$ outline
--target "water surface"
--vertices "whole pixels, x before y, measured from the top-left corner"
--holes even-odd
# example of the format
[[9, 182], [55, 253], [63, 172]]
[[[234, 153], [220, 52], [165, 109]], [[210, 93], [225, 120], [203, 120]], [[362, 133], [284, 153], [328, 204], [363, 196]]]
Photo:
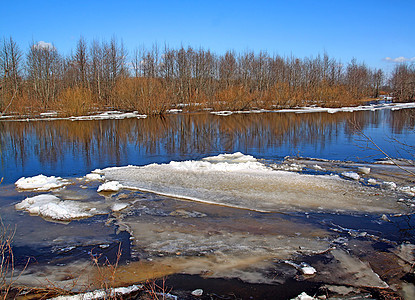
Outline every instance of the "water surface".
[[[47, 284], [51, 280], [67, 287], [76, 276], [80, 277], [79, 284], [89, 284], [94, 272], [90, 255], [114, 261], [120, 243], [122, 249], [121, 270], [115, 284], [128, 285], [153, 277], [181, 274], [171, 277], [171, 282], [189, 289], [197, 283], [203, 284], [207, 293], [219, 293], [214, 284], [228, 285], [229, 293], [221, 286], [220, 293], [229, 295], [233, 286], [241, 285], [241, 291], [257, 284], [273, 296], [283, 287], [293, 290], [280, 298], [295, 296], [305, 290], [316, 290], [325, 284], [351, 287], [360, 294], [362, 286], [381, 288], [396, 284], [401, 295], [413, 287], [412, 283], [399, 278], [410, 278], [414, 239], [413, 198], [398, 188], [414, 186], [410, 176], [393, 166], [374, 164], [385, 156], [360, 133], [368, 136], [384, 151], [393, 157], [413, 159], [413, 146], [415, 139], [415, 125], [414, 110], [385, 110], [349, 113], [270, 113], [217, 116], [206, 113], [170, 115], [140, 119], [86, 121], [0, 121], [0, 177], [5, 177], [0, 189], [0, 206], [3, 223], [17, 227], [14, 242], [17, 264], [24, 265], [28, 257], [34, 262], [20, 279], [22, 283], [32, 285]], [[339, 184], [353, 186], [358, 192], [370, 190], [370, 197], [381, 198], [392, 205], [366, 209], [347, 200], [350, 195], [336, 197], [342, 208], [300, 204], [308, 192], [303, 184], [296, 192], [296, 206], [288, 204], [283, 209], [274, 203], [271, 209], [262, 211], [239, 196], [228, 197], [228, 202], [237, 205], [216, 205], [125, 188], [113, 193], [96, 193], [101, 182], [87, 181], [82, 177], [96, 169], [129, 165], [142, 166], [192, 160], [198, 162], [209, 156], [236, 152], [251, 155], [266, 167], [287, 170], [300, 178], [337, 175]], [[77, 201], [94, 205], [104, 212], [90, 218], [61, 221], [44, 218], [16, 210], [14, 205], [26, 199], [43, 193], [53, 194], [63, 201]], [[31, 177], [39, 174], [60, 176], [72, 181], [66, 188], [44, 192], [17, 191], [13, 182], [22, 177]], [[213, 177], [201, 177], [193, 182], [189, 179], [180, 185], [180, 190], [195, 196], [208, 178], [211, 186], [215, 185]], [[238, 182], [248, 189], [254, 181], [239, 182], [227, 177], [218, 190], [237, 190]], [[370, 174], [359, 173], [361, 180], [355, 181], [341, 174], [357, 171], [360, 166], [371, 167]], [[316, 275], [306, 277], [299, 266], [303, 262], [316, 268]], [[259, 292], [248, 291], [240, 297], [261, 297]], [[254, 190], [250, 198], [261, 202], [261, 193]], [[190, 278], [189, 284], [177, 284], [179, 276]], [[119, 211], [110, 209], [114, 203], [127, 206]], [[382, 184], [394, 180], [396, 190]], [[258, 185], [267, 185], [266, 177], [262, 178]], [[328, 201], [334, 192], [326, 192]], [[376, 184], [370, 184], [369, 179], [376, 180]], [[158, 177], [151, 172], [150, 178]]]

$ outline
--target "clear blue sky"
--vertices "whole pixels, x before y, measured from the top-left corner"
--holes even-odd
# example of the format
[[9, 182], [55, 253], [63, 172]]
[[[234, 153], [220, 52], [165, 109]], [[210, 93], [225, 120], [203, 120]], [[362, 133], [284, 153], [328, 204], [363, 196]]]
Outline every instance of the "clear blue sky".
[[156, 42], [162, 45], [166, 43], [172, 48], [183, 46], [203, 47], [221, 55], [229, 48], [241, 53], [246, 50], [265, 50], [269, 53], [284, 56], [293, 55], [297, 57], [315, 56], [325, 52], [347, 64], [353, 57], [371, 67], [381, 67], [387, 71], [393, 67], [394, 59], [401, 57], [400, 60], [415, 58], [415, 0], [374, 1], [370, 0], [328, 1], [302, 1], [298, 0], [274, 1], [195, 1], [128, 1], [124, 0], [104, 1], [73, 0], [67, 1], [44, 1], [0, 0], [0, 37], [12, 37], [25, 52], [31, 42], [43, 41], [53, 43], [62, 54], [70, 54], [81, 34], [89, 43], [93, 38], [109, 40], [114, 35], [125, 44], [126, 48], [131, 52], [140, 45], [150, 47]]

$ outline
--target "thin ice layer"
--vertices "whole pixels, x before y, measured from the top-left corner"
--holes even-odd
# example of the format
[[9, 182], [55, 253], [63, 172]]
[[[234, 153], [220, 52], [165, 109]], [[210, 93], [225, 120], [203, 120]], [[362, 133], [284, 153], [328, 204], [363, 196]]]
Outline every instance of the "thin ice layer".
[[216, 204], [262, 211], [324, 210], [380, 212], [404, 211], [406, 207], [398, 203], [396, 197], [392, 191], [382, 191], [381, 195], [378, 190], [372, 187], [365, 187], [358, 183], [342, 179], [337, 176], [325, 176], [307, 175], [271, 169], [251, 156], [246, 156], [240, 153], [221, 155], [197, 161], [172, 162], [168, 164], [152, 164], [140, 167], [136, 166], [109, 168], [103, 171], [107, 180], [115, 180], [124, 186], [152, 192], [164, 195]]

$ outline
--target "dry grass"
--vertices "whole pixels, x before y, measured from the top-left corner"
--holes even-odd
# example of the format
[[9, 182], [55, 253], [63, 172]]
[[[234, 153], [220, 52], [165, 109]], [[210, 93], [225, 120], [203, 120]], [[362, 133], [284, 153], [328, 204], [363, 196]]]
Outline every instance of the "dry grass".
[[[0, 297], [5, 300], [9, 298], [12, 290], [21, 290], [21, 288], [15, 286], [15, 284], [23, 272], [27, 267], [29, 260], [27, 262], [22, 271], [17, 271], [15, 268], [15, 260], [14, 255], [12, 249], [12, 244], [13, 238], [15, 234], [15, 229], [11, 229], [10, 227], [5, 225], [0, 216]], [[1, 178], [0, 185], [3, 180], [3, 178]]]

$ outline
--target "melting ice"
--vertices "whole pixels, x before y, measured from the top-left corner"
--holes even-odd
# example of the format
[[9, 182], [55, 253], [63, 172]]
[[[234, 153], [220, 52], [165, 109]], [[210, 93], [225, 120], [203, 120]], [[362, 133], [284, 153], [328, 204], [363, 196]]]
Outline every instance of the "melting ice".
[[252, 156], [236, 153], [232, 154], [223, 154], [198, 160], [183, 161], [181, 162], [173, 161], [167, 164], [152, 164], [144, 166], [132, 166], [109, 168], [103, 170], [106, 179], [119, 182], [123, 186], [168, 196], [240, 208], [269, 212], [281, 211], [314, 210], [385, 212], [399, 212], [407, 210], [406, 206], [397, 202], [397, 196], [387, 191], [380, 193], [375, 187], [366, 187], [357, 182], [343, 179], [336, 175], [308, 175], [273, 169]]

